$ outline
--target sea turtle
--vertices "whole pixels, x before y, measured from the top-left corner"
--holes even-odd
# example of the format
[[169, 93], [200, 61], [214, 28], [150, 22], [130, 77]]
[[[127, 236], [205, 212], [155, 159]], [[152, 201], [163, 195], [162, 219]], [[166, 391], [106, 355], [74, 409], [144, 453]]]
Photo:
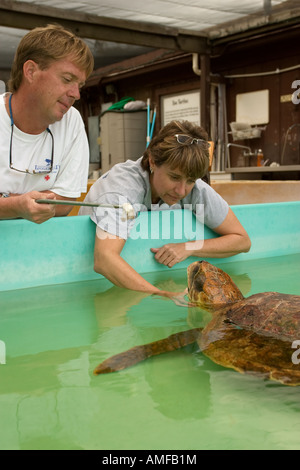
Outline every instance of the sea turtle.
[[105, 360], [93, 371], [96, 375], [123, 369], [139, 362], [151, 356], [174, 350], [197, 341], [201, 351], [213, 361], [225, 367], [232, 368], [240, 372], [252, 373], [281, 382], [286, 385], [300, 385], [300, 365], [298, 360], [294, 360], [297, 355], [293, 348], [295, 343], [300, 345], [300, 296], [269, 292], [261, 293], [245, 298], [227, 273], [205, 261], [197, 261], [188, 266], [188, 289], [190, 302], [212, 312], [212, 320], [202, 329], [198, 328], [185, 331], [172, 335], [165, 339], [134, 348]]

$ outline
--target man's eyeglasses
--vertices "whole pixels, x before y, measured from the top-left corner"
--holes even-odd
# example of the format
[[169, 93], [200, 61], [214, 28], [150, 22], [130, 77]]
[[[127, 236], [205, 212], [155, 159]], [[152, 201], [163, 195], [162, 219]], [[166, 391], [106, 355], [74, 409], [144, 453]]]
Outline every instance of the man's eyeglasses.
[[48, 127], [47, 130], [52, 140], [52, 148], [50, 165], [44, 166], [46, 167], [38, 170], [31, 170], [27, 169], [21, 170], [15, 167], [14, 167], [12, 159], [12, 150], [13, 130], [13, 124], [11, 127], [10, 152], [10, 157], [9, 155], [10, 161], [10, 165], [9, 163], [10, 169], [11, 169], [18, 172], [23, 173], [34, 175], [47, 174], [51, 173], [53, 169], [54, 153], [54, 138], [52, 133]]
[[12, 153], [13, 131], [14, 123], [11, 106], [11, 101], [12, 95], [10, 95], [9, 104], [10, 115], [11, 121], [11, 131], [10, 146], [9, 165], [12, 170], [22, 173], [34, 175], [47, 174], [51, 173], [53, 169], [54, 155], [54, 138], [52, 133], [50, 129], [48, 128], [46, 129], [48, 133], [51, 137], [52, 143], [52, 147], [50, 165], [48, 165], [43, 169], [30, 171], [29, 169], [21, 170], [14, 167], [12, 157]]
[[178, 143], [183, 144], [190, 144], [190, 145], [194, 143], [202, 148], [206, 150], [208, 150], [210, 147], [211, 146], [209, 142], [203, 139], [200, 139], [192, 137], [188, 135], [182, 134], [176, 134], [175, 136], [177, 140]]

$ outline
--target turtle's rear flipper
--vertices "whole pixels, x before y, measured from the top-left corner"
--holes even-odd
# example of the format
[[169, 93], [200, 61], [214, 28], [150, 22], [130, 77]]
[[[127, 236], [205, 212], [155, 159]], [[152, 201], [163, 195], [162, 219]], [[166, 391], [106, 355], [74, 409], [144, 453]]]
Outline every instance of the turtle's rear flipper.
[[152, 356], [176, 350], [193, 343], [197, 340], [202, 329], [201, 328], [197, 328], [174, 334], [164, 339], [143, 345], [134, 347], [122, 353], [115, 355], [98, 365], [94, 371], [95, 375], [118, 371], [132, 366]]

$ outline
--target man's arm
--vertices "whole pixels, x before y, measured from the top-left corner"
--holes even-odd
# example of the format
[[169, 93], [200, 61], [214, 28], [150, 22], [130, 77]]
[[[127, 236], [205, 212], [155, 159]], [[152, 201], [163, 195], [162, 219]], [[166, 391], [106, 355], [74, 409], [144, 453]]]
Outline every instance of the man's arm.
[[71, 210], [73, 206], [56, 206], [48, 204], [39, 204], [35, 202], [38, 199], [47, 199], [72, 200], [76, 200], [72, 198], [65, 198], [50, 191], [41, 192], [34, 191], [21, 195], [17, 194], [10, 194], [9, 197], [5, 198], [0, 197], [0, 219], [11, 219], [22, 218], [38, 224], [40, 224], [56, 216], [66, 216]]

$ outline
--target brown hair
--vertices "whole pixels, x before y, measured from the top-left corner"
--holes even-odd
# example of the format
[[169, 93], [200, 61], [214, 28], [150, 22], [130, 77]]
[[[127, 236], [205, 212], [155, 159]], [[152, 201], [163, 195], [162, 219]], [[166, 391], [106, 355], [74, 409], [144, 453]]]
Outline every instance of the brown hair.
[[149, 164], [150, 155], [156, 166], [160, 166], [164, 164], [169, 165], [171, 169], [178, 169], [188, 178], [192, 178], [196, 179], [201, 178], [207, 173], [209, 165], [209, 154], [208, 149], [205, 149], [199, 145], [187, 143], [182, 144], [177, 141], [176, 134], [184, 134], [192, 137], [198, 139], [208, 140], [208, 136], [205, 130], [199, 126], [197, 126], [188, 121], [172, 121], [162, 128], [158, 134], [153, 138], [143, 155], [142, 164], [143, 169], [150, 171]]
[[92, 53], [86, 43], [71, 32], [58, 25], [49, 25], [45, 27], [37, 27], [25, 35], [21, 40], [17, 49], [11, 71], [11, 75], [8, 85], [9, 91], [13, 92], [17, 91], [22, 81], [23, 75], [23, 65], [28, 60], [32, 60], [37, 63], [42, 70], [46, 70], [53, 62], [64, 58], [70, 56], [72, 60], [81, 70], [85, 71], [87, 77], [92, 73], [94, 65], [94, 61]]

